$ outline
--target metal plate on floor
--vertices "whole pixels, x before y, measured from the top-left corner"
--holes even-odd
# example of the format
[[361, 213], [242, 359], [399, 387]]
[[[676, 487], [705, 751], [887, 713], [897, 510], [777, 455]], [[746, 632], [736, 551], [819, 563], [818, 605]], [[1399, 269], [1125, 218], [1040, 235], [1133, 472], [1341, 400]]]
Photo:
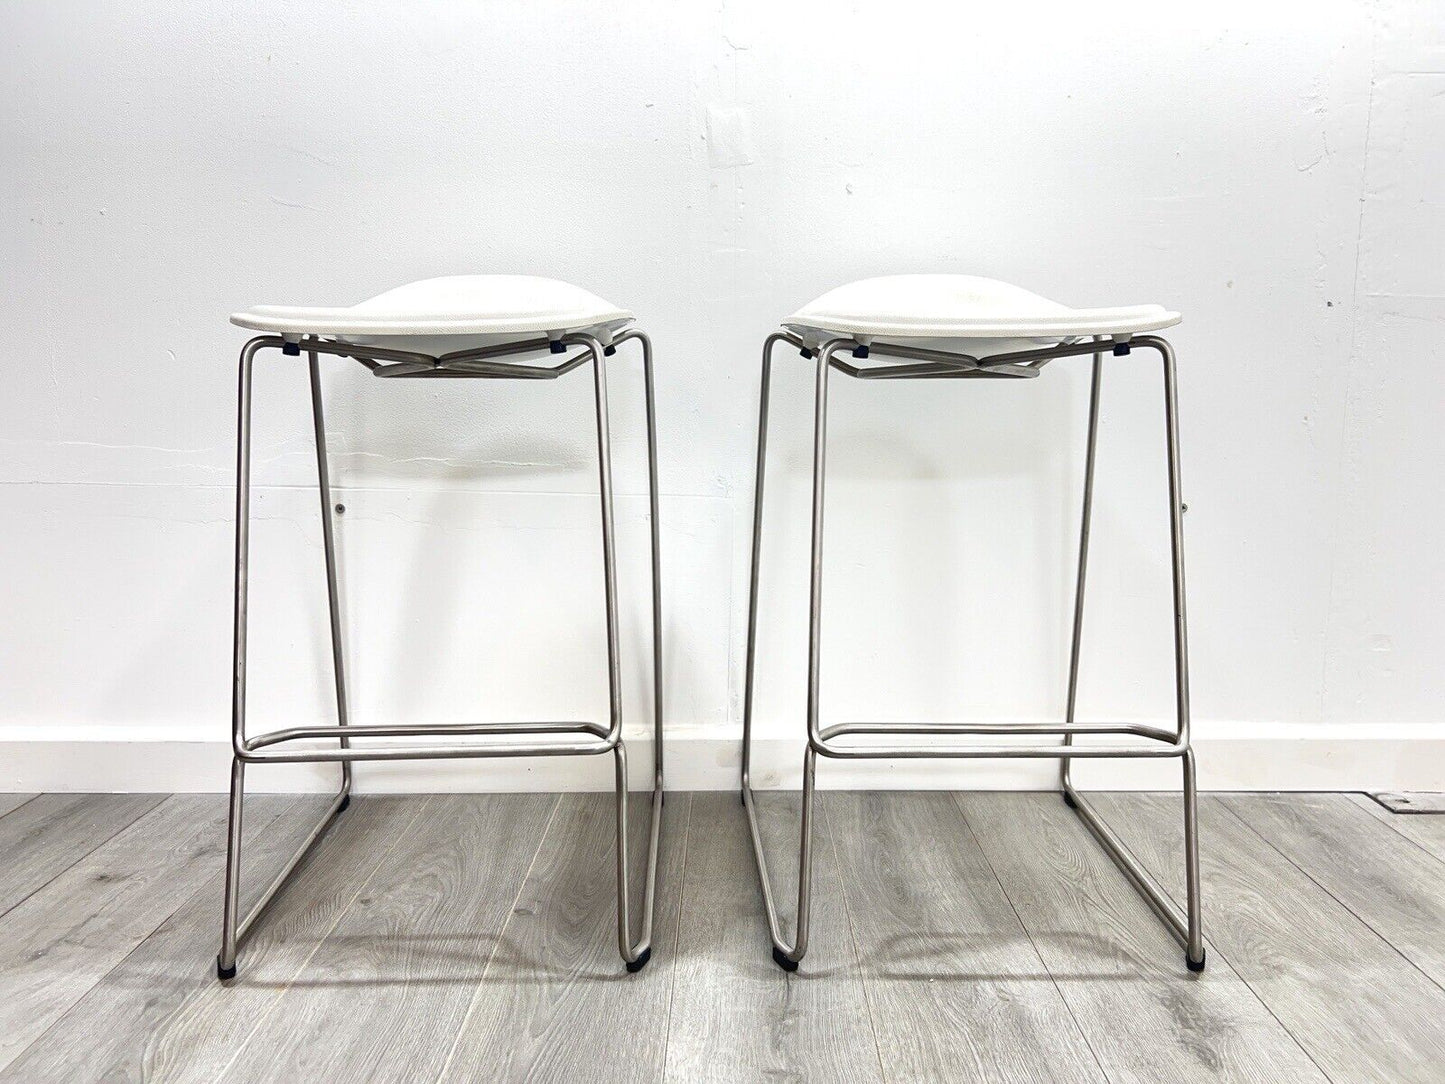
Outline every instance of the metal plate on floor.
[[1368, 794], [1371, 798], [1393, 813], [1410, 814], [1445, 814], [1445, 792], [1383, 792]]

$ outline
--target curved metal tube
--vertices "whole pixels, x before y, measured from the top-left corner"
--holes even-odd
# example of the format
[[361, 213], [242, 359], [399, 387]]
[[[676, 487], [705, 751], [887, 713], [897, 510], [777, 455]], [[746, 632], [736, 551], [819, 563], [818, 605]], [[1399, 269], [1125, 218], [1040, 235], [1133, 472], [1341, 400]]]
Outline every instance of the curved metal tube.
[[593, 756], [615, 751], [619, 744], [609, 738], [595, 741], [551, 745], [537, 744], [476, 743], [444, 745], [404, 745], [341, 749], [296, 749], [259, 748], [236, 758], [245, 763], [314, 763], [382, 761], [411, 761], [445, 759], [508, 758], [566, 756]]
[[797, 348], [803, 349], [802, 338], [790, 332], [781, 330], [768, 336], [763, 345], [758, 433], [756, 457], [748, 616], [745, 659], [745, 684], [743, 710], [743, 745], [741, 763], [741, 784], [745, 792], [750, 786], [751, 740], [755, 681], [759, 578], [761, 558], [762, 520], [772, 357], [772, 351], [777, 342], [787, 342]]
[[605, 348], [593, 335], [566, 335], [561, 341], [585, 346], [594, 366], [605, 586], [608, 626], [609, 676], [611, 711], [609, 737], [615, 742], [616, 846], [619, 951], [632, 971], [642, 967], [650, 957], [663, 804], [663, 762], [662, 639], [659, 499], [657, 468], [655, 393], [651, 340], [641, 330], [630, 329], [614, 338], [614, 345], [636, 340], [641, 347], [645, 385], [651, 525], [654, 658], [654, 783], [641, 926], [634, 940], [631, 917], [629, 822], [626, 749], [621, 740], [622, 711], [617, 608], [610, 440], [607, 406]]
[[[650, 956], [663, 798], [661, 599], [659, 503], [653, 370], [650, 339], [637, 328], [617, 336], [616, 343], [638, 340], [642, 348], [646, 383], [653, 587], [655, 773], [641, 933], [635, 942], [630, 938], [631, 910], [626, 871], [628, 867], [626, 757], [621, 738], [621, 691], [610, 454], [603, 345], [594, 336], [572, 335], [563, 340], [583, 347], [583, 352], [553, 367], [488, 364], [488, 359], [548, 348], [548, 338], [479, 348], [433, 357], [420, 353], [307, 338], [295, 344], [275, 335], [255, 337], [241, 350], [238, 417], [234, 679], [232, 705], [233, 771], [221, 950], [216, 962], [222, 979], [235, 975], [237, 945], [327, 826], [348, 803], [352, 762], [470, 758], [615, 754], [618, 822], [618, 946], [630, 970], [638, 970]], [[317, 353], [354, 359], [381, 377], [555, 379], [591, 360], [594, 364], [607, 609], [609, 692], [609, 724], [540, 721], [439, 725], [348, 725], [324, 431]], [[291, 727], [247, 739], [244, 731], [252, 380], [254, 356], [264, 347], [304, 349], [308, 353], [316, 435], [339, 725]], [[245, 765], [253, 762], [280, 763], [340, 762], [344, 784], [323, 816], [243, 919], [239, 912], [240, 854]], [[501, 734], [590, 735], [592, 740], [545, 744], [484, 742], [352, 748], [350, 737], [447, 737]], [[337, 749], [276, 748], [294, 741], [340, 738]]]
[[609, 737], [608, 730], [599, 724], [588, 722], [540, 721], [490, 722], [461, 724], [359, 724], [343, 728], [327, 726], [300, 726], [268, 732], [245, 741], [245, 748], [248, 752], [295, 740], [311, 740], [335, 737], [384, 737], [519, 734], [588, 734], [604, 740]]
[[[861, 734], [982, 734], [1035, 735], [1129, 735], [1170, 743], [1177, 741], [1177, 734], [1161, 728], [1145, 724], [1117, 723], [978, 723], [956, 722], [914, 723], [864, 722], [835, 724], [825, 728], [819, 734], [820, 740], [827, 742], [838, 736]], [[1064, 756], [1055, 748], [1051, 755]]]
[[[799, 337], [785, 330], [770, 335], [764, 342], [760, 398], [745, 680], [741, 784], [776, 961], [791, 971], [807, 948], [811, 861], [811, 816], [817, 755], [848, 759], [993, 758], [1060, 759], [1063, 793], [1130, 879], [1184, 942], [1191, 969], [1203, 967], [1204, 951], [1201, 931], [1193, 753], [1189, 744], [1189, 714], [1175, 375], [1173, 349], [1158, 335], [1134, 336], [1131, 344], [1157, 350], [1163, 358], [1174, 584], [1177, 723], [1174, 731], [1145, 724], [1080, 723], [1076, 721], [1079, 658], [1103, 359], [1100, 338], [984, 357], [873, 343], [867, 353], [924, 362], [916, 365], [859, 367], [834, 356], [857, 341], [845, 338], [831, 340], [817, 351], [807, 716], [808, 747], [805, 753], [797, 931], [792, 945], [784, 937], [772, 891], [750, 780], [766, 444], [773, 346], [784, 340], [809, 352]], [[1066, 717], [1064, 724], [844, 723], [820, 729], [818, 715], [827, 372], [831, 367], [863, 379], [1035, 377], [1042, 366], [1055, 358], [1093, 354], [1087, 460]], [[1184, 770], [1187, 914], [1181, 918], [1160, 890], [1071, 786], [1068, 767], [1072, 759], [1181, 757]], [[955, 734], [1064, 735], [1064, 746], [977, 745], [969, 746], [867, 745], [838, 747], [838, 738], [890, 734]], [[1073, 738], [1080, 734], [1123, 735], [1146, 739], [1149, 744], [1074, 746]]]
[[1066, 753], [1061, 746], [980, 745], [958, 746], [876, 746], [872, 745], [855, 748], [843, 748], [819, 741], [811, 744], [821, 755], [836, 759], [1054, 759], [1064, 756], [1077, 759], [1135, 758], [1145, 759], [1179, 757], [1187, 748], [1171, 738], [1167, 744], [1152, 745], [1088, 746], [1071, 745]]
[[[1069, 762], [1081, 752], [1073, 749], [1060, 764], [1060, 787], [1065, 798], [1121, 870], [1185, 947], [1190, 969], [1202, 969], [1205, 957], [1197, 833], [1197, 796], [1194, 757], [1190, 743], [1190, 721], [1182, 523], [1183, 508], [1179, 465], [1175, 360], [1171, 345], [1157, 335], [1135, 337], [1131, 345], [1155, 349], [1162, 359], [1170, 508], [1171, 559], [1173, 583], [1176, 701], [1176, 727], [1172, 745], [1182, 762], [1186, 879], [1186, 910], [1182, 917], [1158, 883], [1145, 870], [1073, 785]], [[1077, 576], [1066, 719], [1072, 725], [1075, 716], [1095, 464], [1102, 354], [1094, 353], [1080, 537], [1079, 569]], [[1071, 733], [1064, 738], [1065, 748], [1073, 741]]]
[[783, 340], [803, 349], [801, 338], [782, 330], [764, 340], [755, 495], [744, 717], [744, 744], [741, 786], [776, 960], [793, 970], [806, 953], [809, 933], [812, 860], [812, 809], [816, 777], [817, 671], [820, 624], [822, 522], [827, 380], [834, 354], [849, 340], [832, 340], [817, 351], [814, 440], [813, 559], [810, 593], [810, 659], [807, 715], [810, 741], [804, 757], [798, 888], [795, 933], [791, 944], [784, 936], [773, 895], [750, 778], [752, 717], [755, 677], [757, 605], [768, 410], [773, 346]]

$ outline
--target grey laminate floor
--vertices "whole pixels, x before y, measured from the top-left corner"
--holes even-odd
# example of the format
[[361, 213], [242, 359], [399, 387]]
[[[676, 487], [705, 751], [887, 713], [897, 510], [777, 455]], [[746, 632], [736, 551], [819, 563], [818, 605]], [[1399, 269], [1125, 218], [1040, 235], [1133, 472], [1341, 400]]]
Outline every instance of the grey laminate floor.
[[[1208, 795], [1200, 801], [1209, 971], [1190, 975], [1176, 945], [1058, 796], [1041, 794], [831, 793], [820, 796], [813, 946], [799, 973], [787, 976], [771, 962], [743, 811], [734, 794], [672, 794], [667, 807], [653, 963], [629, 977], [615, 954], [611, 797], [603, 795], [452, 795], [356, 798], [244, 945], [238, 979], [224, 986], [214, 980], [224, 808], [219, 796], [0, 795], [0, 1081], [650, 1080], [1445, 1081], [1445, 817], [1391, 815], [1360, 795]], [[1149, 795], [1103, 795], [1097, 805], [1131, 850], [1176, 897], [1182, 888], [1177, 800]], [[305, 831], [321, 800], [259, 795], [248, 807], [248, 882], [259, 883]], [[783, 848], [795, 842], [797, 796], [763, 795], [783, 899], [791, 895]]]

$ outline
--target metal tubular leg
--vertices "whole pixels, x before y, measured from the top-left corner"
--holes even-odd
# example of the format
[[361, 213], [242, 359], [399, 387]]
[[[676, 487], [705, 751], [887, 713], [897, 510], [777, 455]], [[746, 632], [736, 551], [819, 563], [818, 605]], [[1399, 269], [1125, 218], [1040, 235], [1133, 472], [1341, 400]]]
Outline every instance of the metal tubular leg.
[[819, 693], [825, 474], [828, 379], [836, 343], [830, 343], [819, 350], [816, 379], [814, 433], [814, 462], [811, 525], [810, 601], [807, 718], [808, 737], [811, 744], [821, 740]]
[[[1186, 878], [1186, 908], [1184, 916], [1071, 784], [1068, 755], [1062, 759], [1060, 778], [1063, 797], [1078, 813], [1120, 869], [1159, 914], [1186, 949], [1186, 963], [1191, 970], [1200, 971], [1205, 967], [1197, 829], [1197, 804], [1195, 758], [1189, 743], [1190, 716], [1183, 555], [1182, 503], [1178, 446], [1176, 371], [1174, 353], [1167, 342], [1153, 335], [1138, 339], [1135, 344], [1156, 349], [1162, 359], [1166, 423], [1173, 585], [1177, 731], [1183, 750], [1181, 754]], [[1101, 356], [1095, 353], [1091, 398], [1083, 512], [1066, 721], [1074, 722], [1086, 563], [1091, 511]]]
[[1176, 360], [1172, 347], [1165, 339], [1151, 336], [1140, 341], [1159, 352], [1163, 368], [1169, 473], [1171, 552], [1172, 557], [1177, 708], [1179, 735], [1187, 747], [1183, 757], [1182, 782], [1184, 814], [1187, 911], [1186, 960], [1192, 970], [1202, 970], [1205, 964], [1198, 848], [1196, 776], [1194, 756], [1189, 744], [1190, 713], [1183, 541], [1183, 504], [1179, 455]]
[[[248, 571], [251, 401], [253, 363], [259, 344], [254, 340], [247, 343], [240, 356], [238, 384], [238, 440], [236, 481], [232, 724], [234, 745], [238, 745], [244, 736], [247, 576]], [[239, 886], [245, 763], [234, 755], [232, 765], [221, 948], [217, 960], [218, 978], [234, 978], [239, 924]]]
[[[1066, 707], [1066, 723], [1071, 725], [1075, 722], [1088, 552], [1090, 535], [1103, 353], [1095, 352], [1092, 364], [1083, 496], [1082, 505], [1078, 569], [1077, 573]], [[1070, 757], [1060, 759], [1060, 782], [1065, 801], [1072, 807], [1075, 803], [1071, 794]], [[1074, 738], [1071, 734], [1064, 737], [1063, 745], [1070, 746]]]
[[763, 348], [757, 446], [747, 634], [746, 646], [743, 733], [741, 771], [741, 788], [745, 805], [750, 790], [751, 738], [753, 713], [760, 562], [761, 558], [762, 516], [765, 478], [765, 464], [770, 396], [771, 358], [773, 346], [784, 338], [779, 333], [768, 337]]
[[1191, 747], [1183, 755], [1183, 790], [1187, 909], [1187, 927], [1185, 936], [1186, 960], [1191, 970], [1203, 970], [1205, 963], [1205, 950], [1202, 931], [1202, 905], [1198, 845], [1197, 816], [1196, 771], [1194, 755]]
[[621, 688], [617, 608], [612, 477], [604, 352], [600, 343], [588, 337], [584, 342], [593, 357], [607, 624], [611, 716], [609, 731], [618, 740], [614, 750], [616, 825], [617, 926], [619, 951], [629, 972], [639, 972], [650, 959], [663, 798], [662, 689], [662, 644], [660, 588], [660, 536], [654, 383], [650, 340], [642, 332], [631, 332], [617, 341], [635, 338], [641, 343], [643, 358], [648, 439], [649, 496], [651, 519], [652, 607], [654, 686], [654, 781], [641, 926], [636, 941], [632, 937], [629, 841], [629, 800], [626, 750], [621, 738]]
[[[250, 456], [254, 356], [266, 341], [256, 338], [243, 347], [239, 365], [232, 717], [233, 749], [239, 755], [245, 739], [246, 648], [249, 534]], [[223, 909], [221, 948], [217, 958], [217, 976], [223, 980], [235, 977], [238, 943], [284, 883], [314, 841], [349, 800], [350, 768], [345, 769], [341, 788], [320, 821], [243, 920], [238, 910], [244, 793], [245, 762], [235, 754], [232, 768]], [[325, 460], [324, 426], [314, 354], [311, 358], [313, 417], [317, 435], [319, 475], [323, 506], [323, 535], [325, 543], [339, 712], [343, 726], [346, 721], [344, 680], [342, 675], [333, 545], [329, 504], [329, 481]]]
[[808, 947], [812, 865], [812, 829], [817, 751], [814, 744], [819, 740], [818, 693], [821, 621], [822, 553], [828, 376], [835, 347], [832, 343], [817, 352], [812, 529], [812, 570], [810, 584], [809, 667], [807, 713], [809, 744], [804, 756], [796, 928], [791, 945], [783, 933], [772, 890], [750, 779], [761, 536], [772, 348], [779, 341], [790, 337], [775, 333], [764, 344], [760, 401], [745, 688], [742, 798], [748, 817], [773, 948], [773, 959], [786, 971], [796, 970]]
[[[329, 616], [338, 723], [343, 728], [349, 723], [334, 538], [334, 526], [323, 402], [317, 352], [308, 351], [308, 371], [311, 396], [324, 553], [327, 581]], [[351, 763], [343, 760], [340, 791], [343, 796], [340, 808], [348, 806], [353, 771]], [[340, 748], [350, 748], [350, 739], [342, 735], [339, 739]]]
[[233, 755], [229, 807], [227, 854], [224, 883], [222, 941], [217, 960], [217, 977], [224, 980], [235, 977], [238, 934], [240, 857], [243, 826], [244, 774], [245, 762]]
[[599, 487], [604, 576], [609, 693], [609, 733], [620, 731], [622, 713], [614, 533], [614, 527], [609, 418], [604, 357], [600, 347], [593, 354], [596, 427], [599, 462]]
[[645, 386], [645, 401], [648, 449], [653, 643], [654, 782], [657, 801], [662, 802], [664, 749], [663, 734], [664, 703], [663, 639], [661, 593], [660, 494], [658, 475], [658, 462], [654, 372], [651, 341], [644, 333], [635, 332], [642, 346]]

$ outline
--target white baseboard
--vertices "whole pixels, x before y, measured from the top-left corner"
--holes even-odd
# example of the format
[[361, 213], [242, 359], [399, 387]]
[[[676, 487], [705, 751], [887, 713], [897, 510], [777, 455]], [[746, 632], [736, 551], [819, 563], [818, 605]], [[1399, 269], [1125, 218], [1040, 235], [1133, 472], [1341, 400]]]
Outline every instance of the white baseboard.
[[[1216, 790], [1359, 790], [1436, 791], [1445, 789], [1445, 725], [1197, 725], [1195, 743], [1201, 788]], [[59, 731], [30, 727], [0, 730], [0, 792], [64, 791], [209, 792], [226, 790], [229, 777], [229, 746], [226, 742], [177, 740], [167, 731], [116, 740], [106, 728], [69, 728]], [[605, 790], [612, 784], [610, 757], [577, 757], [356, 765], [356, 790], [365, 793], [574, 791]], [[1056, 760], [971, 761], [821, 761], [817, 785], [829, 789], [1048, 789], [1056, 783]], [[711, 728], [682, 730], [667, 740], [666, 763], [669, 790], [730, 790], [737, 786], [739, 746], [737, 733]], [[1175, 760], [1080, 760], [1074, 767], [1076, 782], [1086, 789], [1169, 790], [1179, 784], [1179, 766]], [[755, 749], [754, 780], [760, 789], [795, 789], [800, 785], [802, 744], [798, 740], [760, 739]], [[337, 774], [332, 765], [259, 766], [249, 772], [248, 787], [258, 791], [304, 792], [330, 789]], [[634, 786], [644, 787], [651, 771], [643, 742], [631, 759]]]

